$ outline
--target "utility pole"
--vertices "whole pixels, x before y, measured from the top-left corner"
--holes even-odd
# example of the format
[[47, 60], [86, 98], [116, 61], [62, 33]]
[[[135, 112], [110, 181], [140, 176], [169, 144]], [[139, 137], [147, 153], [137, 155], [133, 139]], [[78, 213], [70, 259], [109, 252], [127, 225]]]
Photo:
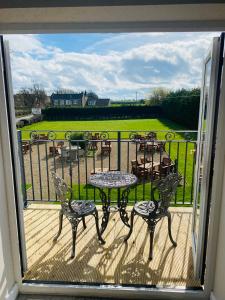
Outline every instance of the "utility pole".
[[138, 92], [136, 90], [136, 103], [137, 101], [137, 96]]

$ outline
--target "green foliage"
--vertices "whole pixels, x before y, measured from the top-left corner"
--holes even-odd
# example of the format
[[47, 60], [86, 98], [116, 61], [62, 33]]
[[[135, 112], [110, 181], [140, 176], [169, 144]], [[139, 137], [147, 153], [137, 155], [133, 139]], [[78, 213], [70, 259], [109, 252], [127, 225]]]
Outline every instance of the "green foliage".
[[[128, 132], [123, 132], [121, 138], [129, 138], [129, 131], [133, 130], [144, 134], [143, 131], [160, 130], [183, 130], [187, 128], [181, 126], [167, 119], [161, 119], [145, 119], [119, 120], [115, 120], [77, 121], [44, 121], [25, 126], [21, 129], [22, 135], [23, 140], [30, 140], [30, 131], [37, 130], [41, 131], [41, 133], [47, 134], [48, 131], [58, 131], [62, 130], [66, 131], [70, 131], [72, 130], [80, 132], [85, 131], [94, 131], [99, 132], [112, 130], [109, 133], [109, 138], [117, 138], [117, 131], [124, 130]], [[57, 132], [56, 139], [65, 139], [65, 132], [61, 132]], [[162, 133], [162, 136], [158, 134], [158, 139], [165, 139], [165, 133]]]
[[200, 88], [196, 88], [191, 90], [183, 89], [167, 92], [163, 97], [163, 90], [156, 90], [156, 93], [152, 97], [146, 104], [155, 106], [156, 105], [160, 106], [164, 117], [173, 121], [185, 127], [186, 128], [196, 130], [198, 127], [199, 110], [200, 96]]
[[182, 90], [173, 91], [168, 94], [164, 99], [161, 104], [162, 109], [165, 117], [186, 127], [190, 129], [197, 129], [198, 127], [199, 110], [200, 96], [200, 89], [194, 89], [190, 90], [180, 89]]
[[158, 87], [153, 89], [148, 97], [148, 101], [147, 99], [145, 103], [147, 105], [161, 105], [162, 102], [169, 93], [169, 90], [165, 88], [161, 87]]
[[161, 117], [161, 113], [162, 111], [160, 107], [156, 106], [118, 106], [114, 107], [89, 107], [85, 108], [67, 107], [54, 107], [48, 108], [42, 111], [43, 113], [44, 120], [54, 121], [55, 120], [59, 121], [80, 120], [94, 120], [117, 119], [121, 120], [122, 119], [153, 118], [157, 118]]
[[71, 145], [78, 145], [82, 148], [80, 149], [85, 149], [86, 145], [86, 140], [85, 142], [83, 133], [75, 132], [71, 134], [70, 137], [70, 141]]

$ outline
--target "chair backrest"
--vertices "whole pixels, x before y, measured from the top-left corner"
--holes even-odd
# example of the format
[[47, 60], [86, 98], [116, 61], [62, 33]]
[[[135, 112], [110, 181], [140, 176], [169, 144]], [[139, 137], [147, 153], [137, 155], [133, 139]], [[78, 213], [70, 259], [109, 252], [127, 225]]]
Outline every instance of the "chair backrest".
[[169, 166], [171, 163], [171, 159], [167, 157], [163, 157], [162, 162], [164, 165]]
[[143, 156], [141, 156], [140, 159], [141, 164], [144, 164], [146, 162], [146, 158]]
[[137, 167], [138, 165], [138, 161], [136, 160], [131, 160], [131, 163], [132, 167]]
[[157, 138], [157, 134], [154, 132], [150, 132], [147, 134], [147, 138], [150, 140], [156, 140]]
[[62, 147], [64, 145], [64, 141], [59, 141], [57, 144], [58, 147]]
[[158, 182], [153, 190], [153, 199], [156, 200], [156, 193], [158, 194], [157, 197], [159, 202], [159, 206], [160, 213], [164, 213], [167, 211], [171, 201], [175, 194], [179, 183], [181, 181], [182, 177], [180, 174], [176, 173], [171, 173], [164, 178], [158, 181]]
[[55, 191], [56, 194], [58, 199], [61, 203], [65, 205], [68, 204], [68, 200], [69, 201], [67, 196], [69, 191], [70, 195], [71, 193], [71, 189], [69, 188], [68, 187], [64, 180], [58, 176], [55, 172], [52, 172], [52, 177], [54, 185]]

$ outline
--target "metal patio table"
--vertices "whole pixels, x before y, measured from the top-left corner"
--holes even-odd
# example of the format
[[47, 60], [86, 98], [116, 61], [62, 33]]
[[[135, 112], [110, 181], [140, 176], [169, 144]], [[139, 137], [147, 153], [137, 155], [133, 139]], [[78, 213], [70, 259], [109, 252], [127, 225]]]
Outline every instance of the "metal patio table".
[[[110, 171], [108, 172], [103, 172], [91, 175], [90, 174], [89, 181], [90, 184], [98, 189], [100, 193], [100, 197], [102, 202], [102, 206], [103, 214], [101, 226], [101, 234], [105, 231], [109, 220], [109, 216], [111, 211], [119, 211], [121, 220], [126, 226], [130, 227], [128, 214], [127, 213], [126, 208], [128, 200], [128, 196], [130, 191], [130, 188], [137, 183], [137, 178], [134, 174], [130, 174], [125, 172], [117, 171]], [[121, 195], [117, 201], [117, 206], [111, 206], [111, 202], [110, 193], [112, 189], [119, 189], [124, 188]], [[109, 191], [107, 196], [104, 190], [106, 187]]]

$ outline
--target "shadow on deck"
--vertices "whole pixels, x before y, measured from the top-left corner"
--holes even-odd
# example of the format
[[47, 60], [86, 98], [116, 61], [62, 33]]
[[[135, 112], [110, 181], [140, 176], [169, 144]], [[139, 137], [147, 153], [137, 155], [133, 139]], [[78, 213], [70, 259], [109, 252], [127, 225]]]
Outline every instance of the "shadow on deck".
[[111, 213], [110, 220], [108, 226], [103, 236], [106, 241], [105, 245], [100, 245], [97, 239], [93, 216], [86, 218], [87, 229], [84, 231], [81, 223], [78, 232], [76, 250], [76, 257], [72, 260], [70, 259], [71, 245], [71, 230], [70, 225], [66, 219], [64, 219], [63, 230], [60, 237], [56, 243], [53, 242], [53, 238], [58, 229], [58, 213], [59, 205], [41, 204], [32, 204], [24, 212], [25, 229], [28, 265], [28, 269], [24, 276], [24, 280], [56, 281], [90, 283], [104, 283], [124, 285], [154, 285], [162, 287], [199, 287], [200, 283], [194, 279], [191, 243], [191, 217], [192, 213], [190, 208], [171, 208], [172, 220], [172, 234], [178, 245], [175, 249], [171, 244], [168, 235], [166, 218], [159, 222], [156, 228], [154, 246], [154, 257], [152, 261], [148, 261], [149, 243], [149, 235], [147, 230], [147, 226], [141, 218], [136, 217], [134, 225], [134, 230], [132, 235], [128, 242], [124, 243], [124, 238], [128, 232], [128, 228], [124, 226], [119, 217], [119, 213]]

